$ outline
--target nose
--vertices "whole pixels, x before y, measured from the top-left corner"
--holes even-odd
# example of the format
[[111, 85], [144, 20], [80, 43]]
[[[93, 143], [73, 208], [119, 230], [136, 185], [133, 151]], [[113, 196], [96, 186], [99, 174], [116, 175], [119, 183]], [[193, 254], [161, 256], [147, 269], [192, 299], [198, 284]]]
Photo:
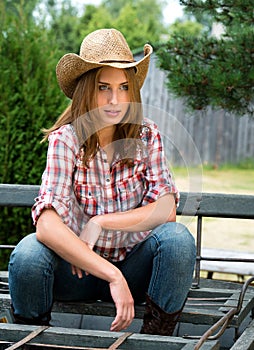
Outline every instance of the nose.
[[110, 91], [109, 100], [109, 104], [117, 105], [118, 103], [118, 99], [119, 99], [118, 95], [118, 91], [117, 89], [113, 89]]

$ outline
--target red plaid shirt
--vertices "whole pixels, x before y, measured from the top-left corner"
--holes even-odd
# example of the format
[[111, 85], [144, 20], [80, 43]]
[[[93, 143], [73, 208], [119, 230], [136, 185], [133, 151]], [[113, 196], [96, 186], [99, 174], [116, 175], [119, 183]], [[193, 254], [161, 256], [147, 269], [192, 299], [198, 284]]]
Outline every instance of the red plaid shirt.
[[[82, 157], [77, 136], [72, 125], [67, 124], [50, 134], [46, 168], [43, 174], [39, 196], [35, 199], [35, 203], [32, 209], [32, 215], [35, 225], [41, 213], [44, 208], [54, 208], [66, 225], [79, 235], [86, 222], [93, 216], [115, 212], [123, 212], [155, 201], [161, 196], [173, 192], [178, 202], [179, 195], [167, 166], [160, 135], [157, 126], [146, 118], [143, 123], [142, 140], [147, 157], [137, 154], [134, 160], [134, 165], [130, 167], [120, 163], [116, 156], [110, 167], [108, 162], [106, 152], [101, 148], [90, 162], [89, 168], [83, 167]], [[95, 252], [112, 261], [118, 261], [124, 259], [126, 252], [130, 251], [132, 247], [147, 237], [150, 231], [133, 233], [129, 232], [104, 230], [96, 243]]]

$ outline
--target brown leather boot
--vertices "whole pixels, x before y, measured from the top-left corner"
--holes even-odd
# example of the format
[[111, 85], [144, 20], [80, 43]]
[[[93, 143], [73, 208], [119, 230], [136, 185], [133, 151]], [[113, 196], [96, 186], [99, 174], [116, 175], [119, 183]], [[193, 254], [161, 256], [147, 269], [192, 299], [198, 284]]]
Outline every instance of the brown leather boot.
[[176, 325], [181, 315], [182, 309], [173, 313], [168, 313], [161, 309], [158, 305], [153, 302], [151, 298], [147, 294], [146, 300], [146, 304], [142, 327], [140, 333], [145, 334], [161, 335], [168, 336], [172, 336]]

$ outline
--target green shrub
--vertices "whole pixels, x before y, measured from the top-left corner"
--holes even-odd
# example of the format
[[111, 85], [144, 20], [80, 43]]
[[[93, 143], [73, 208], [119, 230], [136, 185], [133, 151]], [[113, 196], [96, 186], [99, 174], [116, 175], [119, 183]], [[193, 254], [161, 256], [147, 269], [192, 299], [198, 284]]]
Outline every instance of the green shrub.
[[[59, 51], [54, 43], [54, 39], [50, 37], [45, 27], [41, 24], [36, 24], [32, 19], [18, 11], [18, 15], [10, 15], [6, 12], [1, 11], [0, 24], [1, 28], [0, 35], [0, 69], [1, 73], [0, 90], [0, 183], [33, 184], [39, 184], [43, 170], [45, 166], [47, 144], [40, 144], [42, 136], [41, 129], [52, 125], [55, 120], [67, 104], [66, 99], [58, 86], [55, 75], [55, 66], [60, 56]], [[25, 235], [35, 229], [32, 227], [30, 210], [19, 208], [1, 208], [0, 215], [0, 244], [15, 244]], [[0, 269], [6, 267], [6, 259], [0, 251]]]

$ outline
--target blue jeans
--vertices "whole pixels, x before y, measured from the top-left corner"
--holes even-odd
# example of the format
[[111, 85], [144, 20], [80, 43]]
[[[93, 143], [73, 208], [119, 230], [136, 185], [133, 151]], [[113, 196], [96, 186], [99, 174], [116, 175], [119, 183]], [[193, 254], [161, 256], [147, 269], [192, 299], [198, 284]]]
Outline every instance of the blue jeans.
[[[44, 245], [37, 240], [35, 234], [30, 234], [21, 240], [11, 255], [9, 265], [9, 284], [14, 313], [26, 318], [34, 318], [44, 314], [50, 312], [54, 300], [69, 301], [91, 301], [95, 300], [112, 301], [109, 286], [107, 282], [91, 275], [84, 275], [80, 280], [76, 275], [72, 275], [70, 264], [65, 261]], [[134, 247], [124, 260], [114, 264], [123, 272], [136, 303], [144, 302], [146, 292], [154, 302], [167, 312], [175, 312], [182, 308], [191, 285], [195, 260], [196, 252], [194, 239], [186, 227], [179, 223], [171, 222], [156, 227], [147, 239]]]

